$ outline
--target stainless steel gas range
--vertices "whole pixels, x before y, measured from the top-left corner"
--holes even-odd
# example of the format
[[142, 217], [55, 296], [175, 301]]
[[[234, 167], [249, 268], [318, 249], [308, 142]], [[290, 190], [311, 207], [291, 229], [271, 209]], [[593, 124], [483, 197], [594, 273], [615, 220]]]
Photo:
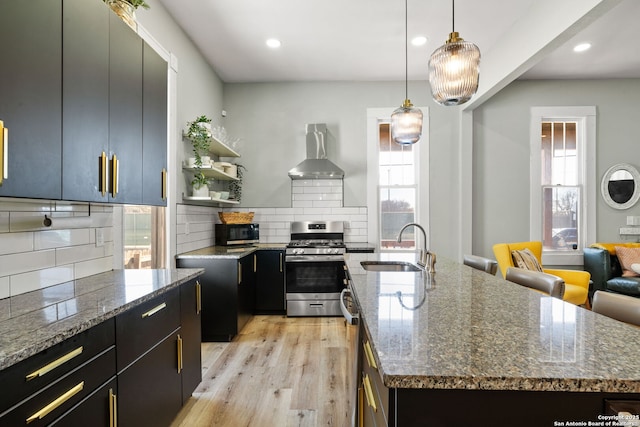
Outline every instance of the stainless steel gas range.
[[344, 255], [346, 248], [344, 241], [344, 224], [340, 221], [304, 221], [306, 222], [291, 222], [291, 241], [287, 246], [285, 255], [286, 277], [286, 292], [287, 316], [341, 316], [340, 303], [340, 294], [346, 285]]

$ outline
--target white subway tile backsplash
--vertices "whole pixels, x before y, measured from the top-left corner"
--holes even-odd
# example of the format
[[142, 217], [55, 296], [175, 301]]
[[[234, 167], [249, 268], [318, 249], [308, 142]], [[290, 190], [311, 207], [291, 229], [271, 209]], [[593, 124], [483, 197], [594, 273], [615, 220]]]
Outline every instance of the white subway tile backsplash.
[[0, 277], [0, 299], [9, 297], [11, 295], [10, 292], [10, 288], [9, 277]]
[[114, 261], [112, 256], [107, 256], [103, 258], [99, 258], [75, 263], [75, 277], [78, 278], [88, 277], [89, 276], [113, 269], [113, 265]]
[[74, 269], [73, 265], [68, 265], [48, 268], [10, 276], [10, 292], [12, 296], [66, 282], [74, 279]]
[[86, 229], [57, 230], [43, 231], [32, 233], [33, 237], [35, 250], [51, 249], [63, 247], [67, 246], [87, 244], [91, 242], [91, 236], [95, 234], [90, 232], [93, 230], [84, 228]]
[[[86, 203], [44, 201], [0, 198], [0, 277], [0, 298], [30, 291], [113, 269], [113, 205], [90, 205]], [[95, 227], [102, 228], [105, 240], [105, 244], [99, 248], [95, 246]], [[43, 226], [45, 215], [53, 219], [55, 229]], [[85, 264], [94, 266], [89, 268], [82, 268]], [[85, 273], [81, 277], [78, 272]]]
[[53, 267], [55, 266], [55, 250], [47, 250], [45, 251], [25, 252], [0, 256], [0, 274], [7, 276], [42, 269]]
[[[0, 255], [5, 255], [15, 253], [34, 251], [34, 233], [30, 232], [22, 232], [20, 233], [0, 233]], [[1, 270], [0, 274], [3, 274]]]

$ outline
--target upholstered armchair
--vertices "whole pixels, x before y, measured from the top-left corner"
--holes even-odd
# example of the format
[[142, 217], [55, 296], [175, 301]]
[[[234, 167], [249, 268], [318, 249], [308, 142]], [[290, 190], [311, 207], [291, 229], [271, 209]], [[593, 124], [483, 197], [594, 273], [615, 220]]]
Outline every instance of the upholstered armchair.
[[[588, 272], [576, 270], [556, 269], [548, 269], [542, 268], [543, 272], [561, 277], [565, 282], [565, 290], [563, 300], [578, 305], [589, 305], [588, 295], [590, 276]], [[529, 249], [533, 254], [541, 266], [542, 245], [542, 241], [532, 241], [528, 242], [506, 243], [500, 243], [493, 246], [493, 251], [502, 274], [506, 279], [506, 272], [509, 267], [519, 267], [513, 263], [512, 250], [519, 250]]]

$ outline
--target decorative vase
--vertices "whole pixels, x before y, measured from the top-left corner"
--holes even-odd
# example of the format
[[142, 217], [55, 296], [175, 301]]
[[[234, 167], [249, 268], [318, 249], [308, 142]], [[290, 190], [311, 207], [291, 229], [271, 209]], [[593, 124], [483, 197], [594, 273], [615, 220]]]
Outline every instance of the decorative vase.
[[129, 3], [123, 0], [107, 0], [106, 2], [115, 13], [128, 25], [135, 31], [137, 30], [137, 25], [135, 17], [135, 8]]
[[195, 197], [209, 197], [209, 190], [208, 185], [204, 184], [203, 184], [198, 187], [194, 185], [192, 189], [192, 196]]

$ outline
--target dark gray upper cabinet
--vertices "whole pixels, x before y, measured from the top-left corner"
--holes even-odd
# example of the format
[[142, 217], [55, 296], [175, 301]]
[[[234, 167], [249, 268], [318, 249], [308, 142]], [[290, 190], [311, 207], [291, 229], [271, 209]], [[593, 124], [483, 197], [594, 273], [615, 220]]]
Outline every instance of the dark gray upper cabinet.
[[148, 45], [144, 42], [143, 53], [143, 113], [142, 122], [143, 128], [142, 133], [143, 163], [142, 167], [143, 197], [142, 204], [166, 206], [167, 190], [167, 92], [168, 70], [166, 61], [162, 58]]
[[0, 196], [95, 202], [166, 205], [167, 121], [167, 63], [150, 48], [100, 0], [34, 0], [27, 2], [3, 2], [0, 6], [0, 39], [8, 48], [4, 50], [0, 70], [0, 118], [9, 130], [8, 177], [0, 188]]
[[[111, 168], [110, 173], [110, 200], [114, 202], [138, 204], [142, 203], [142, 126], [143, 108], [142, 104], [143, 88], [142, 75], [143, 43], [139, 36], [134, 32], [114, 13], [110, 13], [109, 90], [109, 155]], [[117, 167], [113, 166], [117, 160]]]
[[61, 195], [61, 82], [61, 39], [62, 7], [61, 2], [48, 0], [31, 0], [27, 2], [17, 1], [0, 1], [0, 39], [3, 45], [0, 69], [0, 119], [9, 130], [8, 157], [8, 176], [0, 188], [0, 196], [59, 199]]
[[63, 165], [62, 176], [63, 180], [62, 199], [69, 200], [104, 202], [108, 201], [107, 188], [102, 189], [106, 175], [101, 174], [99, 158], [102, 152], [109, 156], [109, 26], [110, 10], [103, 2], [80, 0], [64, 0], [63, 5], [63, 56], [62, 81]]

